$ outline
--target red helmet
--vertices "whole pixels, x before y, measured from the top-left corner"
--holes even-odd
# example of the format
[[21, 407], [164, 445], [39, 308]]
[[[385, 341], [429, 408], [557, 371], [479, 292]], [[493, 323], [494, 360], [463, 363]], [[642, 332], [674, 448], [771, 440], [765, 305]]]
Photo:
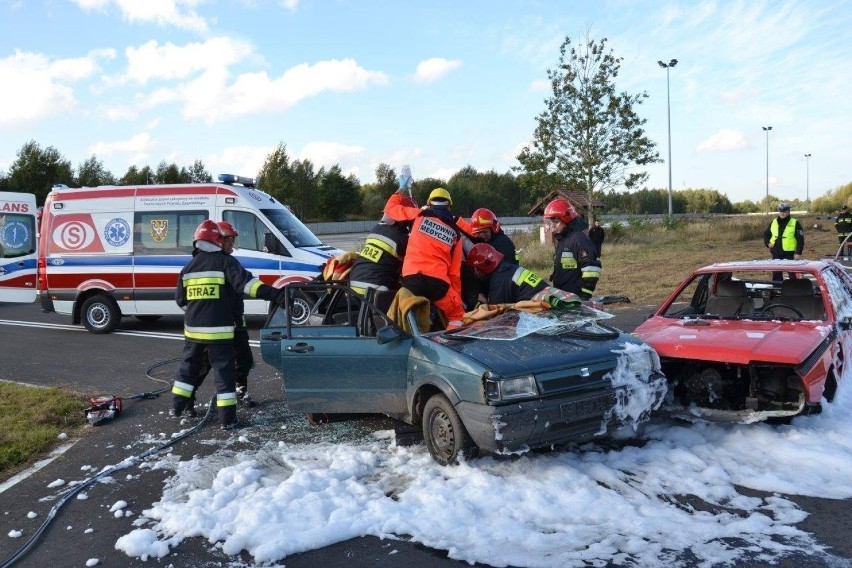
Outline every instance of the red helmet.
[[490, 210], [486, 208], [479, 208], [473, 212], [471, 219], [471, 224], [473, 235], [477, 236], [484, 230], [489, 230], [493, 232], [499, 232], [499, 223], [494, 213]]
[[222, 234], [218, 224], [214, 221], [208, 219], [199, 224], [194, 233], [193, 242], [201, 240], [215, 245], [220, 248], [222, 247]]
[[478, 270], [484, 273], [488, 274], [492, 273], [503, 260], [503, 255], [487, 243], [477, 243], [468, 253], [466, 259], [466, 264], [470, 267]]
[[217, 223], [217, 225], [222, 237], [236, 237], [240, 235], [233, 226], [233, 225], [225, 221], [221, 221]]
[[576, 210], [570, 203], [569, 201], [563, 198], [557, 198], [550, 202], [546, 207], [544, 211], [544, 218], [558, 218], [566, 225], [578, 217]]

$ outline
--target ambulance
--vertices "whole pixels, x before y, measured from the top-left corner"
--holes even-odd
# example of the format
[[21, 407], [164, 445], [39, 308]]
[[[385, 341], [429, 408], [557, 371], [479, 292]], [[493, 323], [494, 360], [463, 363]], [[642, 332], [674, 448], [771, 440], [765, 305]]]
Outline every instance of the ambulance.
[[[43, 311], [71, 315], [73, 324], [81, 323], [92, 333], [108, 333], [118, 326], [122, 317], [134, 316], [144, 321], [183, 313], [175, 302], [175, 289], [179, 273], [192, 257], [194, 230], [205, 219], [230, 222], [239, 233], [234, 254], [243, 266], [267, 284], [279, 287], [295, 282], [305, 282], [318, 275], [327, 259], [342, 252], [324, 244], [280, 202], [256, 188], [253, 178], [220, 174], [218, 183], [86, 187], [75, 189], [56, 185], [44, 204], [38, 262], [39, 297]], [[245, 299], [246, 314], [264, 315], [269, 311], [267, 301]], [[307, 320], [313, 299], [305, 297], [294, 306], [297, 321]]]
[[0, 192], [0, 303], [30, 303], [35, 301], [37, 293], [36, 280], [37, 244], [37, 231], [38, 227], [36, 201], [35, 195], [30, 193]]

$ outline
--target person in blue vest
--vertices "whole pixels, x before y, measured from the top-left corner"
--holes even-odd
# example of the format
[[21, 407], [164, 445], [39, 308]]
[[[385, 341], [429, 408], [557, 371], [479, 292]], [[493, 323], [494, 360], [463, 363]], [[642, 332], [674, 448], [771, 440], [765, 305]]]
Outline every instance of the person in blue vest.
[[[764, 244], [769, 250], [773, 259], [801, 260], [805, 241], [803, 227], [797, 220], [790, 215], [791, 207], [788, 203], [780, 203], [778, 215], [767, 228], [764, 234]], [[773, 272], [773, 280], [779, 281], [783, 279], [783, 272]]]

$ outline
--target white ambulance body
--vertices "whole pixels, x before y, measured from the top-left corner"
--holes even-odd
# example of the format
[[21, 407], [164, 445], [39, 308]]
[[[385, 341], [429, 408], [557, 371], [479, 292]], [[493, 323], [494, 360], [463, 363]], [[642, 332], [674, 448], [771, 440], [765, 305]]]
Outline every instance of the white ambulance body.
[[[247, 178], [221, 175], [222, 183], [173, 185], [109, 186], [76, 189], [56, 188], [49, 194], [44, 207], [38, 270], [42, 310], [71, 315], [73, 323], [81, 323], [93, 333], [106, 333], [115, 328], [122, 316], [136, 316], [143, 319], [183, 313], [175, 302], [175, 289], [179, 272], [190, 261], [195, 228], [205, 219], [230, 222], [239, 233], [234, 254], [241, 264], [265, 283], [278, 287], [294, 282], [308, 281], [319, 274], [326, 260], [341, 253], [338, 249], [325, 245], [283, 205], [267, 194], [254, 188]], [[245, 314], [267, 314], [267, 301], [245, 299]]]
[[19, 303], [35, 302], [37, 292], [36, 281], [37, 244], [37, 212], [35, 195], [28, 193], [0, 192], [0, 302]]

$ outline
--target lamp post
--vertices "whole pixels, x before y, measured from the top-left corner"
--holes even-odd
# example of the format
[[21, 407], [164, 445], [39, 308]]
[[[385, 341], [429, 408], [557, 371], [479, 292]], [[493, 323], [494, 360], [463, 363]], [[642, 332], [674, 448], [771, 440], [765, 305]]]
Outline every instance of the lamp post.
[[762, 128], [766, 133], [766, 205], [766, 214], [769, 215], [769, 131], [771, 131], [773, 127], [771, 125], [762, 127]]
[[670, 97], [669, 74], [669, 70], [674, 67], [678, 63], [677, 59], [671, 59], [668, 64], [658, 60], [658, 63], [661, 67], [666, 69], [667, 82], [667, 113], [668, 135], [668, 215], [672, 216], [673, 212], [672, 191], [672, 177], [671, 154], [671, 132], [670, 109]]
[[811, 153], [807, 153], [803, 155], [806, 159], [806, 202], [807, 210], [810, 211], [809, 188], [809, 160], [812, 155]]

